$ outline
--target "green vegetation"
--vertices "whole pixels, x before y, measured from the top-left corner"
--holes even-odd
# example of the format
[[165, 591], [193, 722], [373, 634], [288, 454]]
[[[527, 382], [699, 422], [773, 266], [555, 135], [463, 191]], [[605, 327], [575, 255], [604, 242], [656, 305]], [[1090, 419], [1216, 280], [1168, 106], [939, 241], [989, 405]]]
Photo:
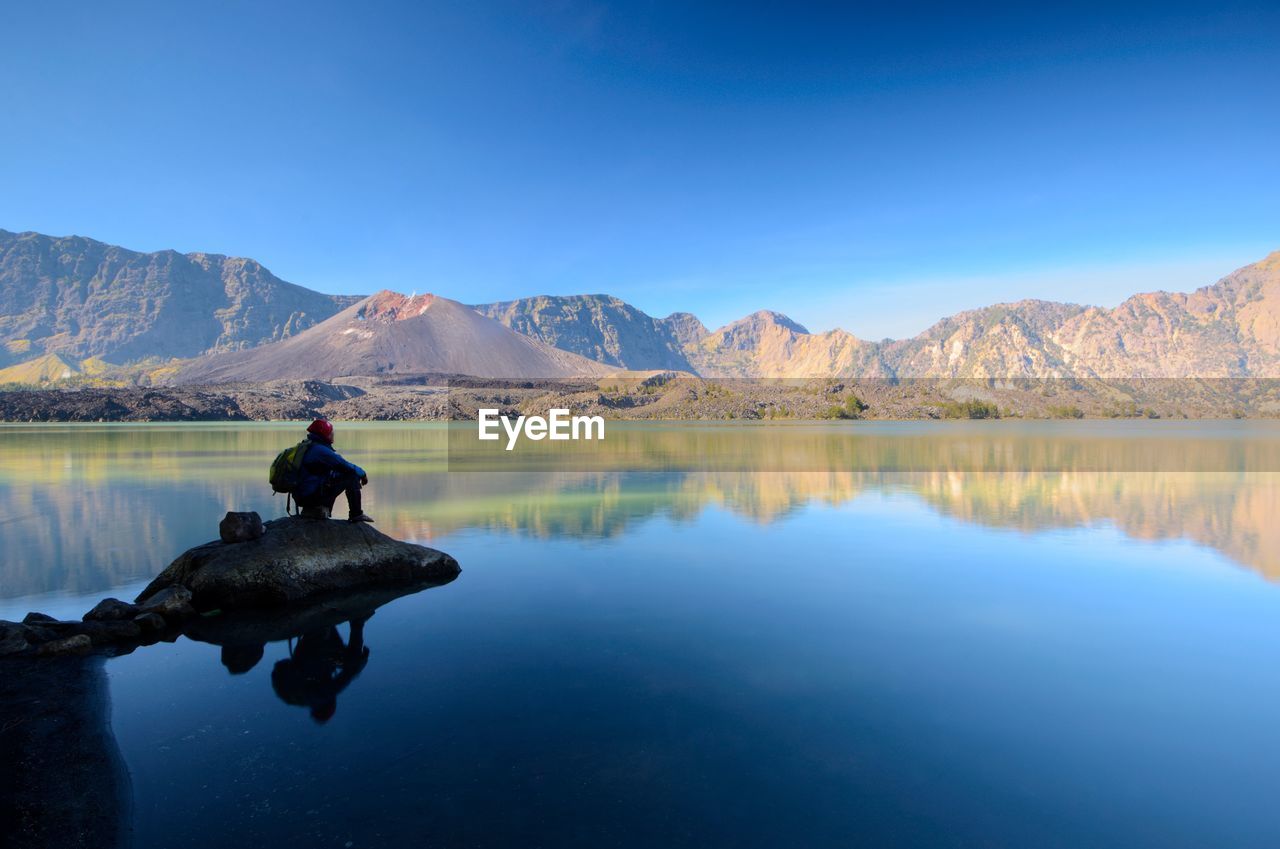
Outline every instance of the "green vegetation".
[[1130, 401], [1113, 407], [1108, 407], [1103, 413], [1110, 418], [1132, 418], [1141, 417], [1143, 411], [1134, 402]]
[[820, 415], [825, 419], [860, 419], [863, 413], [868, 409], [868, 405], [855, 394], [849, 394], [841, 405], [832, 405]]
[[996, 404], [974, 399], [962, 402], [953, 401], [944, 403], [940, 409], [943, 418], [952, 419], [997, 419], [1001, 417], [999, 409]]
[[1052, 418], [1065, 419], [1080, 419], [1084, 418], [1085, 414], [1083, 410], [1077, 406], [1063, 405], [1058, 406], [1049, 406], [1048, 413]]

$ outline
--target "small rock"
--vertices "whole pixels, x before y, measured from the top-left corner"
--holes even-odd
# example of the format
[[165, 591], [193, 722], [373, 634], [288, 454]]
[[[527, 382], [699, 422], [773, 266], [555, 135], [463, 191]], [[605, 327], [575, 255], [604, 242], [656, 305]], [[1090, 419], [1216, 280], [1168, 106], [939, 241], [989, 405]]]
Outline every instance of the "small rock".
[[54, 629], [47, 627], [50, 622], [40, 622], [40, 623], [26, 626], [26, 638], [30, 643], [34, 644], [46, 642], [58, 638], [60, 635]]
[[165, 620], [160, 614], [153, 612], [145, 612], [136, 616], [133, 621], [137, 624], [143, 633], [153, 633], [164, 630], [167, 626]]
[[98, 603], [94, 608], [84, 615], [84, 621], [114, 621], [131, 620], [138, 615], [139, 611], [136, 605], [113, 598], [107, 598]]
[[5, 621], [0, 621], [0, 657], [25, 651], [30, 645], [27, 638], [26, 628], [21, 624]]
[[91, 650], [92, 644], [90, 637], [84, 634], [79, 634], [46, 643], [40, 646], [36, 653], [45, 656], [56, 656], [74, 654], [85, 654]]
[[174, 585], [163, 588], [140, 602], [142, 612], [156, 613], [171, 623], [180, 622], [197, 614], [191, 603], [192, 593], [186, 587], [179, 585]]
[[136, 640], [141, 636], [141, 628], [139, 624], [131, 620], [121, 621], [95, 621], [82, 623], [83, 628], [82, 633], [90, 638], [94, 645], [105, 645]]
[[46, 639], [58, 640], [85, 634], [95, 645], [103, 645], [138, 639], [141, 632], [139, 625], [131, 620], [109, 620], [107, 621], [50, 621], [27, 627], [28, 639], [33, 640], [38, 633], [42, 641]]
[[261, 538], [265, 532], [262, 520], [257, 512], [228, 512], [219, 525], [220, 538], [225, 543], [239, 543]]
[[38, 612], [30, 612], [23, 618], [23, 624], [30, 625], [48, 622], [56, 621], [54, 617]]

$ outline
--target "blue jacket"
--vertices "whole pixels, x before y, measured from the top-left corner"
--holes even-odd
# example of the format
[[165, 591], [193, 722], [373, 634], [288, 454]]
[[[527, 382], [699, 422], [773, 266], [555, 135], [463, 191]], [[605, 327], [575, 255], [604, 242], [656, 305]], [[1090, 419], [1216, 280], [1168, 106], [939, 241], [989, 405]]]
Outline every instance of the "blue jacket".
[[333, 448], [313, 435], [307, 435], [311, 442], [304, 456], [298, 485], [295, 491], [295, 497], [306, 498], [318, 492], [328, 480], [359, 479], [367, 476], [364, 470], [341, 457]]

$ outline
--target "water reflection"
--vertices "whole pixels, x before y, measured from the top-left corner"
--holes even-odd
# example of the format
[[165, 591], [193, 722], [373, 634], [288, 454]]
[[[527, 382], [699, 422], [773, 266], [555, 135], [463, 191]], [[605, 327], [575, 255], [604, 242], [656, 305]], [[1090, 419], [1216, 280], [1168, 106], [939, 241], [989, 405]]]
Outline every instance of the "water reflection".
[[[383, 531], [426, 542], [475, 528], [553, 539], [619, 537], [655, 516], [690, 522], [709, 508], [722, 508], [756, 523], [778, 522], [812, 504], [845, 505], [870, 492], [900, 492], [964, 522], [1027, 531], [1108, 524], [1137, 539], [1186, 539], [1209, 546], [1270, 578], [1280, 578], [1280, 524], [1273, 522], [1280, 500], [1280, 428], [1268, 422], [1158, 422], [1008, 423], [1001, 422], [756, 426], [633, 425], [615, 430], [563, 468], [547, 468], [544, 455], [515, 456], [502, 471], [460, 471], [477, 467], [451, 450], [449, 430], [439, 425], [341, 425], [340, 448], [371, 471], [369, 498]], [[92, 593], [151, 576], [183, 549], [213, 537], [217, 517], [227, 510], [257, 510], [270, 517], [284, 510], [265, 485], [265, 469], [277, 450], [296, 435], [297, 425], [8, 426], [0, 431], [0, 531], [8, 554], [0, 568], [0, 598], [54, 591]]]
[[287, 704], [308, 708], [312, 719], [321, 724], [330, 720], [336, 712], [338, 695], [355, 679], [368, 663], [370, 651], [364, 644], [364, 626], [366, 619], [353, 619], [349, 624], [349, 638], [344, 641], [336, 627], [307, 631], [296, 642], [290, 641], [289, 656], [276, 663], [271, 674], [272, 685], [278, 697]]
[[[183, 630], [186, 638], [221, 646], [220, 661], [230, 675], [244, 675], [257, 666], [266, 653], [266, 645], [275, 642], [287, 642], [287, 655], [273, 665], [270, 678], [275, 695], [287, 705], [307, 708], [313, 720], [322, 725], [336, 714], [338, 697], [367, 666], [371, 652], [364, 640], [365, 625], [378, 608], [400, 597], [452, 582], [446, 581], [419, 584], [411, 587], [377, 589], [331, 597], [317, 604], [274, 611], [247, 611], [191, 621]], [[345, 625], [348, 634], [344, 639], [339, 629]]]

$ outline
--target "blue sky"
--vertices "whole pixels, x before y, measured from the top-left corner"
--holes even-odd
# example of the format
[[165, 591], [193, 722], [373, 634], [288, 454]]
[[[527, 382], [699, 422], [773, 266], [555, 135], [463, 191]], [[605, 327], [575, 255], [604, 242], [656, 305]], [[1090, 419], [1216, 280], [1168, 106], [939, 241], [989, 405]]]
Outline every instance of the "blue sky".
[[284, 279], [330, 292], [432, 291], [470, 303], [544, 293], [610, 292], [656, 315], [689, 309], [714, 326], [762, 307], [783, 311], [816, 331], [840, 326], [867, 338], [913, 334], [944, 314], [998, 300], [1035, 297], [1113, 304], [1137, 290], [1194, 288], [1280, 247], [1280, 12], [1274, 4], [1038, 7], [922, 4], [579, 3], [46, 3], [7, 4], [0, 29], [0, 65], [5, 93], [0, 115], [0, 228], [89, 236], [138, 249], [202, 250], [256, 257]]

